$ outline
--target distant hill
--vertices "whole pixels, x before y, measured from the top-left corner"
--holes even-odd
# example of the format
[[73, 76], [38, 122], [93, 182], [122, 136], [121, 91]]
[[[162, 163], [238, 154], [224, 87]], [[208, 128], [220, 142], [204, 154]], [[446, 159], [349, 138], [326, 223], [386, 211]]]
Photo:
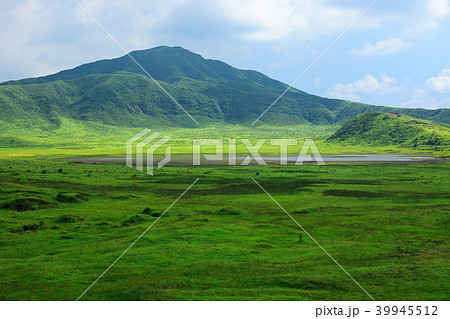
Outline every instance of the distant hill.
[[[127, 56], [119, 58], [99, 61], [86, 64], [48, 76], [0, 83], [0, 120], [23, 125], [41, 126], [50, 129], [59, 125], [61, 118], [66, 118], [120, 126], [141, 127], [153, 124], [164, 125], [190, 126], [194, 124], [174, 102]], [[161, 46], [153, 49], [132, 52], [131, 55], [201, 124], [213, 123], [250, 124], [289, 86], [272, 79], [258, 72], [236, 69], [221, 61], [209, 60], [180, 47]], [[369, 105], [334, 99], [321, 98], [292, 88], [261, 120], [260, 124], [265, 123], [274, 125], [305, 124], [342, 124], [357, 115], [368, 112], [400, 112], [419, 118], [446, 123], [450, 123], [450, 110], [403, 109]]]
[[327, 139], [328, 142], [333, 142], [351, 145], [378, 146], [386, 146], [391, 145], [425, 150], [442, 151], [450, 151], [450, 126], [429, 121], [415, 118], [403, 114], [393, 113], [372, 112], [357, 116], [353, 119], [345, 123], [340, 129]]

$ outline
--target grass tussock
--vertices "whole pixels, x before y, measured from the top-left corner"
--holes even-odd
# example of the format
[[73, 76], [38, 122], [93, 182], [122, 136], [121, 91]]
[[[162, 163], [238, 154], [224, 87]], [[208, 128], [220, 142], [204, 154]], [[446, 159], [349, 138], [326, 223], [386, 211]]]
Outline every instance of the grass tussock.
[[87, 201], [88, 199], [86, 195], [78, 193], [61, 193], [61, 192], [57, 194], [56, 199], [58, 202], [65, 203], [76, 203], [82, 201]]
[[26, 196], [20, 196], [11, 200], [7, 200], [0, 205], [3, 208], [21, 212], [51, 207], [56, 206], [53, 202], [47, 199], [33, 196], [29, 196], [25, 195]]
[[63, 214], [61, 215], [56, 217], [55, 220], [58, 223], [74, 223], [78, 221], [80, 219], [76, 216], [74, 216], [70, 214]]
[[135, 215], [127, 218], [122, 222], [122, 226], [128, 227], [131, 226], [137, 225], [143, 223], [147, 221], [148, 220], [140, 215]]
[[246, 212], [244, 210], [232, 207], [223, 207], [215, 210], [214, 210], [213, 214], [218, 215], [240, 215]]

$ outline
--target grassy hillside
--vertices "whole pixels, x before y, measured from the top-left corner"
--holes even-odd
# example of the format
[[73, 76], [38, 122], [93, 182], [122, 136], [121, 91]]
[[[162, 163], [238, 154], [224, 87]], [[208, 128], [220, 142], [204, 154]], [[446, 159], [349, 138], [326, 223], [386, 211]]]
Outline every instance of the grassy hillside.
[[[0, 122], [17, 123], [28, 128], [32, 126], [47, 129], [54, 129], [60, 126], [62, 118], [94, 122], [117, 126], [142, 127], [167, 125], [189, 127], [195, 125], [173, 101], [149, 78], [133, 62], [128, 56], [115, 59], [99, 61], [83, 65], [76, 68], [45, 77], [0, 83]], [[131, 52], [131, 54], [202, 126], [217, 123], [240, 124], [250, 125], [288, 86], [255, 71], [239, 70], [219, 61], [209, 60], [179, 47], [159, 47], [154, 49]], [[308, 94], [296, 89], [291, 89], [261, 120], [260, 125], [320, 125], [341, 124], [359, 114], [372, 111], [391, 112], [398, 112], [398, 109], [324, 98]], [[450, 123], [450, 110], [401, 109], [403, 112], [418, 118]]]
[[395, 113], [384, 113], [374, 112], [357, 116], [353, 119], [345, 123], [340, 129], [327, 139], [328, 142], [334, 142], [351, 145], [369, 145], [378, 146], [382, 145], [386, 146], [390, 145], [423, 150], [440, 151], [450, 151], [450, 127], [445, 125], [410, 117], [406, 115]]

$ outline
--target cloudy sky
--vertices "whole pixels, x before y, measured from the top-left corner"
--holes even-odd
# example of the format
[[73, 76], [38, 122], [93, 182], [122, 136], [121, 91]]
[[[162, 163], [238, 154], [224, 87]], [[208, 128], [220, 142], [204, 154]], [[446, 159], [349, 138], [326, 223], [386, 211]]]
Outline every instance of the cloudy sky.
[[[78, 0], [117, 40], [128, 51], [149, 48], [161, 45], [180, 46], [200, 54], [206, 58], [222, 60], [238, 68], [257, 70], [271, 77], [290, 84], [367, 8], [375, 1], [373, 0], [141, 0]], [[318, 95], [382, 105], [431, 108], [450, 107], [450, 0], [380, 0], [294, 87]], [[45, 75], [99, 59], [123, 56], [123, 51], [71, 0], [0, 0], [0, 37], [2, 45], [0, 52], [0, 81]]]

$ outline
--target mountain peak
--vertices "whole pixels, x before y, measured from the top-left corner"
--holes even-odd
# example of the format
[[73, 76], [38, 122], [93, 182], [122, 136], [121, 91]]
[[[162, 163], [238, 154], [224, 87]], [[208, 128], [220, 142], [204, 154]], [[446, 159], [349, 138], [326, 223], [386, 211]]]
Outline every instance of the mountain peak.
[[203, 59], [203, 57], [199, 54], [193, 52], [180, 46], [170, 46], [163, 45], [155, 47], [146, 49], [135, 50], [128, 53], [131, 55], [146, 55], [151, 56], [163, 54], [168, 55], [166, 54], [173, 55], [179, 55], [194, 56], [199, 57]]
[[[0, 83], [0, 107], [0, 116], [21, 117], [27, 118], [31, 110], [38, 117], [51, 124], [60, 116], [82, 120], [96, 121], [108, 124], [141, 125], [145, 126], [150, 121], [162, 121], [168, 123], [186, 123], [185, 115], [177, 105], [146, 75], [146, 71], [185, 109], [196, 118], [201, 118], [205, 121], [220, 121], [232, 123], [251, 123], [287, 89], [287, 85], [255, 71], [239, 70], [221, 61], [205, 59], [200, 55], [180, 47], [159, 46], [155, 48], [135, 51], [118, 58], [102, 60], [86, 64], [48, 76], [11, 82]], [[374, 111], [398, 112], [399, 109], [369, 105], [319, 97], [291, 88], [264, 117], [261, 122], [284, 125], [305, 124], [340, 124], [359, 114]], [[400, 111], [419, 118], [431, 119], [443, 122], [449, 122], [449, 109], [433, 110], [408, 109]]]
[[52, 82], [58, 80], [70, 80], [80, 77], [95, 74], [113, 74], [121, 72], [145, 75], [147, 71], [155, 80], [158, 80], [173, 83], [183, 78], [190, 78], [196, 80], [205, 81], [209, 79], [221, 80], [225, 79], [239, 81], [241, 74], [241, 70], [236, 69], [221, 61], [205, 59], [199, 54], [190, 51], [180, 46], [175, 46], [171, 47], [162, 45], [154, 48], [131, 51], [129, 55], [139, 63], [140, 67], [127, 55], [117, 58], [100, 60], [95, 62], [87, 63], [74, 68], [46, 76], [15, 81], [2, 82], [0, 85], [11, 84], [35, 84]]

